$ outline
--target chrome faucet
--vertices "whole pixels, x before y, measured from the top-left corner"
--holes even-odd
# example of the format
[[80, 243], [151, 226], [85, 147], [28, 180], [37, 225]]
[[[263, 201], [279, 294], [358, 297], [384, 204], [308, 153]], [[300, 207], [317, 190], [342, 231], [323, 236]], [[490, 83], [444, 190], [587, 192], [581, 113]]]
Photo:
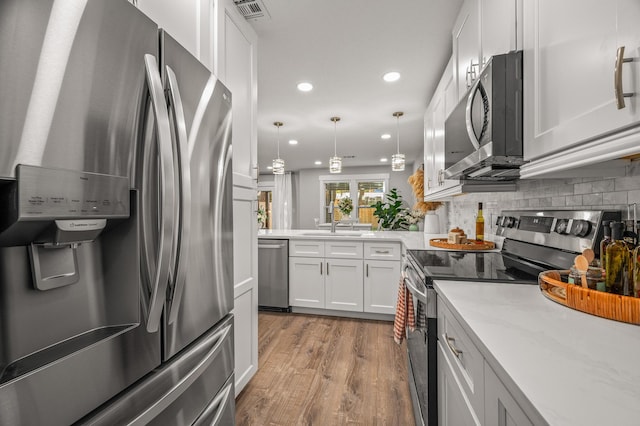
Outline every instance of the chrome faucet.
[[331, 220], [331, 233], [335, 233], [336, 231], [336, 225], [334, 211], [334, 205], [335, 201], [331, 201], [330, 205], [326, 206], [326, 207], [329, 211], [330, 216]]

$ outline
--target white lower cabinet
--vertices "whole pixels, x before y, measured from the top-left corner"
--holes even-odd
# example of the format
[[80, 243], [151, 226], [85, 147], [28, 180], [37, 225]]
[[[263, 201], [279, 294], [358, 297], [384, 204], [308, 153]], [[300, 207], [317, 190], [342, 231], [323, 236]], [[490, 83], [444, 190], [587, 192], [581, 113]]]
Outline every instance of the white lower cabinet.
[[485, 424], [499, 426], [533, 426], [534, 424], [502, 383], [490, 366], [485, 361]]
[[438, 412], [440, 426], [457, 426], [476, 425], [499, 426], [529, 426], [546, 424], [533, 407], [516, 389], [511, 393], [485, 359], [485, 357], [463, 329], [461, 324], [439, 296], [437, 303], [438, 341]]
[[397, 283], [399, 279], [401, 271], [401, 267], [400, 262], [396, 261], [374, 260], [365, 260], [364, 289], [364, 311], [367, 312], [389, 314], [395, 314], [395, 308], [397, 299], [398, 289]]
[[400, 261], [401, 243], [393, 242], [369, 242], [342, 240], [323, 241], [319, 240], [292, 240], [290, 244], [289, 263], [289, 283], [290, 305], [296, 307], [381, 314], [394, 314], [397, 295], [397, 285], [400, 275]]
[[323, 272], [324, 266], [324, 258], [289, 257], [289, 297], [291, 306], [318, 308], [324, 308], [325, 301], [324, 276]]
[[445, 351], [441, 343], [438, 343], [438, 413], [440, 426], [457, 426], [478, 425], [482, 424], [475, 414], [468, 399], [461, 386], [450, 362], [447, 358]]

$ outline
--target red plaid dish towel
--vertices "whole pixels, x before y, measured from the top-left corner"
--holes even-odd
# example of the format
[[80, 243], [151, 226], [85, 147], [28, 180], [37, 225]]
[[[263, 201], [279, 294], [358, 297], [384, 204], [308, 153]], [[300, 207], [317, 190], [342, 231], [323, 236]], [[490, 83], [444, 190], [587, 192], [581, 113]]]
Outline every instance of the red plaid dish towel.
[[413, 298], [406, 286], [404, 277], [401, 277], [399, 284], [397, 303], [394, 322], [394, 339], [397, 344], [401, 344], [401, 343], [405, 336], [405, 330], [407, 326], [412, 332], [415, 327], [415, 318], [413, 302]]

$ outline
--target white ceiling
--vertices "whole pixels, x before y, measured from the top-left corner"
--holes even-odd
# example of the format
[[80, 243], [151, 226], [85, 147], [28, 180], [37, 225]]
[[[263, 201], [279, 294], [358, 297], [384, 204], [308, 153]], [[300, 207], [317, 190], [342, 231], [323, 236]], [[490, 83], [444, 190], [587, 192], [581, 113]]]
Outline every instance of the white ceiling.
[[[276, 128], [273, 121], [282, 121], [284, 125], [280, 130], [280, 156], [285, 160], [287, 171], [311, 168], [328, 168], [328, 158], [333, 155], [334, 125], [329, 118], [333, 116], [342, 117], [337, 126], [337, 154], [343, 157], [354, 155], [353, 159], [344, 158], [342, 167], [380, 165], [381, 157], [390, 159], [396, 148], [396, 119], [392, 114], [396, 111], [404, 111], [404, 116], [400, 120], [400, 149], [410, 163], [423, 153], [423, 118], [426, 107], [451, 54], [451, 28], [463, 0], [263, 0], [270, 17], [249, 21], [258, 34], [258, 160], [260, 171], [266, 172], [276, 154]], [[382, 74], [394, 70], [403, 74], [398, 82], [387, 83], [382, 80]], [[304, 93], [297, 90], [296, 84], [307, 80], [314, 85], [313, 91]], [[385, 132], [393, 136], [385, 141], [379, 137]], [[300, 142], [295, 146], [287, 144], [290, 138]], [[321, 166], [314, 165], [315, 159], [324, 162]]]

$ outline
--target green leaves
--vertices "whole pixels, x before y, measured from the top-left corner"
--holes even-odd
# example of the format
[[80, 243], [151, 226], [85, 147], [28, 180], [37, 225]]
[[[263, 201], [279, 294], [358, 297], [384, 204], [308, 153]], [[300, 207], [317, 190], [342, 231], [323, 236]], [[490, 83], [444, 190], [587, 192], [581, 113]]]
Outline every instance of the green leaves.
[[402, 196], [398, 194], [396, 188], [392, 188], [385, 196], [386, 199], [384, 203], [379, 201], [369, 206], [375, 209], [374, 214], [378, 219], [379, 229], [397, 230], [401, 229], [404, 230], [408, 229], [407, 213], [408, 209], [402, 206], [403, 204]]

